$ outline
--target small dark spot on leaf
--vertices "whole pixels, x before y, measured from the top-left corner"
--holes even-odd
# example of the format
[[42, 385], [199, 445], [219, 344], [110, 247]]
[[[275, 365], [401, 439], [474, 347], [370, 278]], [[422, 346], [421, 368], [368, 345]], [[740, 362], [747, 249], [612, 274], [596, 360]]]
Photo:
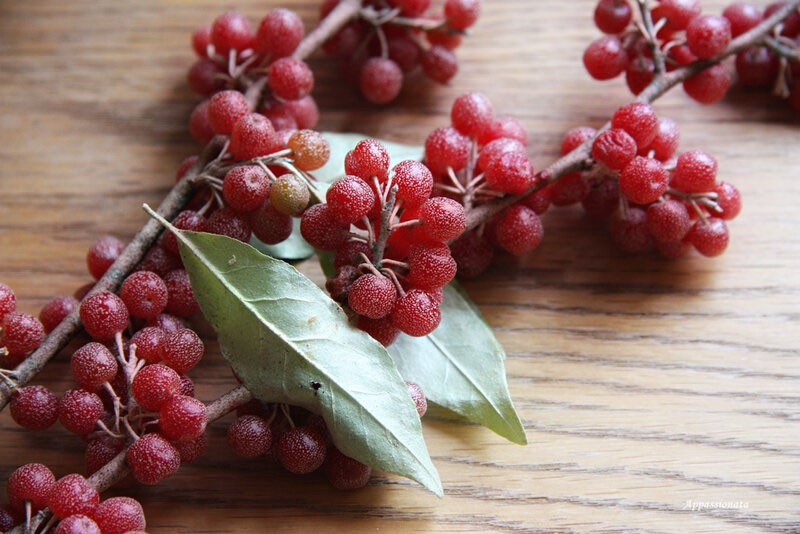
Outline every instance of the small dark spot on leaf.
[[322, 387], [321, 383], [320, 383], [316, 381], [312, 381], [310, 384], [315, 393]]

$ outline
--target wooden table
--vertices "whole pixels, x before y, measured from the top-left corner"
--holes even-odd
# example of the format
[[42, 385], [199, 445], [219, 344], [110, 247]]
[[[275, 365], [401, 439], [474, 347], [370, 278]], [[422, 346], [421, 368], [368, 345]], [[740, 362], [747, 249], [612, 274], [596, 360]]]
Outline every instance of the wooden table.
[[[513, 446], [483, 428], [426, 420], [426, 438], [446, 488], [441, 500], [403, 479], [378, 474], [367, 489], [339, 494], [319, 477], [294, 478], [260, 462], [234, 459], [224, 445], [225, 423], [213, 426], [207, 455], [158, 487], [124, 487], [119, 490], [144, 502], [150, 532], [261, 532], [269, 529], [404, 530], [500, 530], [785, 531], [800, 530], [800, 245], [799, 114], [767, 96], [738, 89], [713, 108], [694, 104], [678, 89], [657, 103], [657, 111], [680, 122], [684, 148], [703, 148], [718, 157], [721, 176], [742, 188], [745, 211], [731, 226], [733, 240], [726, 254], [713, 260], [694, 256], [675, 262], [615, 253], [603, 225], [585, 218], [578, 208], [554, 210], [545, 216], [546, 238], [539, 251], [521, 260], [502, 258], [484, 278], [466, 285], [510, 355], [507, 364], [511, 392], [527, 429], [528, 447]], [[196, 99], [185, 86], [185, 72], [193, 59], [189, 33], [231, 4], [209, 0], [73, 1], [0, 2], [0, 279], [17, 290], [23, 310], [34, 313], [54, 294], [69, 293], [88, 280], [84, 265], [85, 248], [102, 232], [129, 238], [146, 219], [141, 202], [157, 203], [171, 185], [178, 162], [197, 150], [184, 127]], [[600, 83], [590, 80], [579, 61], [584, 47], [599, 35], [591, 23], [592, 0], [487, 0], [484, 17], [459, 52], [461, 72], [447, 88], [416, 79], [392, 107], [365, 106], [339, 78], [337, 67], [325, 59], [314, 60], [323, 129], [360, 132], [409, 143], [421, 143], [430, 130], [447, 122], [450, 102], [464, 91], [483, 91], [501, 112], [515, 114], [531, 131], [530, 153], [540, 169], [555, 158], [563, 131], [580, 124], [600, 125], [630, 97], [619, 81]], [[36, 460], [49, 464], [59, 476], [82, 469], [82, 442], [59, 427], [39, 435], [18, 430], [6, 411], [0, 416], [0, 481], [18, 465]], [[213, 355], [195, 372], [200, 398], [211, 400], [233, 384], [220, 357]], [[40, 382], [61, 391], [69, 387], [67, 357], [61, 356], [42, 376]], [[262, 16], [273, 2], [239, 0], [237, 6], [253, 18]], [[310, 22], [315, 19], [318, 1], [286, 1]], [[704, 1], [707, 10], [719, 13], [724, 1]]]

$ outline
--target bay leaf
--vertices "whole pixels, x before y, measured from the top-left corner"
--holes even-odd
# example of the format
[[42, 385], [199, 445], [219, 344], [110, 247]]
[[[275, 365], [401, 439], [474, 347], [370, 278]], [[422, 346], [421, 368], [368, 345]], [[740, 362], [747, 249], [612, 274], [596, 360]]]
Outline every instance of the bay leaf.
[[437, 495], [442, 495], [442, 485], [425, 445], [419, 418], [403, 380], [387, 351], [367, 334], [351, 326], [342, 309], [310, 281], [289, 264], [262, 254], [250, 246], [225, 236], [177, 230], [161, 220], [177, 236], [182, 258], [201, 309], [218, 334], [221, 350], [247, 388], [259, 399], [301, 406], [323, 417], [337, 446], [343, 453], [375, 468], [414, 479]]
[[527, 444], [525, 431], [515, 410], [509, 393], [504, 365], [505, 352], [475, 305], [458, 285], [452, 283], [444, 288], [444, 299], [442, 305], [442, 319], [438, 328], [428, 336], [417, 338], [401, 334], [388, 350], [404, 378], [420, 384], [430, 402], [447, 409], [470, 421], [483, 425], [512, 442], [520, 444]]

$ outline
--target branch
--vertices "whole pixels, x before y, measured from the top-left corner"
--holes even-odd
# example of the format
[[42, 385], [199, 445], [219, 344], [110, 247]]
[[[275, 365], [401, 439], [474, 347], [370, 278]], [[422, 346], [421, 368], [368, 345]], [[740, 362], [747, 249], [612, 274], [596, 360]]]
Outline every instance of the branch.
[[[707, 60], [699, 60], [675, 70], [656, 77], [636, 98], [636, 102], [652, 103], [672, 88], [712, 65], [716, 64], [741, 51], [764, 42], [773, 28], [800, 6], [800, 0], [790, 0], [772, 15], [754, 28], [732, 40], [727, 50], [715, 57]], [[594, 163], [591, 157], [592, 138], [538, 173], [535, 185], [520, 195], [505, 197], [470, 210], [467, 215], [467, 231], [475, 228], [488, 221], [491, 217], [567, 174], [591, 168]], [[597, 130], [598, 134], [610, 127], [610, 122], [608, 122]]]
[[[130, 470], [126, 462], [128, 446], [119, 453], [107, 464], [86, 479], [97, 491], [101, 493], [109, 489], [121, 481], [129, 474]], [[253, 398], [249, 390], [245, 386], [240, 385], [212, 402], [206, 405], [206, 409], [209, 423], [218, 420]], [[27, 531], [35, 532], [39, 526], [49, 521], [52, 514], [45, 508], [32, 517]], [[25, 534], [26, 527], [24, 523], [11, 530], [8, 534]]]
[[[82, 328], [78, 308], [69, 315], [46, 337], [41, 346], [11, 372], [17, 387], [25, 387], [44, 367]], [[95, 285], [88, 295], [101, 291], [116, 291], [127, 275], [144, 257], [162, 231], [161, 225], [150, 219], [139, 231], [104, 276]], [[198, 161], [170, 191], [156, 211], [167, 220], [173, 219], [183, 208], [190, 199], [195, 179], [220, 152], [226, 139], [218, 135], [204, 149]], [[348, 22], [357, 15], [361, 7], [361, 0], [344, 0], [311, 32], [303, 39], [294, 53], [294, 58], [305, 59]], [[253, 109], [257, 107], [267, 86], [267, 77], [260, 77], [248, 89], [245, 96]], [[0, 412], [6, 407], [14, 390], [0, 380]]]

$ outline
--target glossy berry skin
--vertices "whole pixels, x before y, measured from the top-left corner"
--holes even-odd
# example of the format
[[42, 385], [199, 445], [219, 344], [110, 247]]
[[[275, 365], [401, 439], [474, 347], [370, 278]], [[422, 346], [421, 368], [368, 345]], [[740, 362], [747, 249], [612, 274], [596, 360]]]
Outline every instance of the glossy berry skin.
[[4, 346], [8, 352], [8, 360], [18, 363], [39, 346], [44, 339], [45, 335], [44, 327], [38, 319], [28, 314], [16, 311], [6, 314], [0, 323], [0, 328], [2, 328], [2, 333], [0, 333], [0, 347]]
[[372, 139], [366, 139], [359, 142], [347, 156], [345, 160], [346, 174], [357, 176], [371, 183], [373, 177], [377, 177], [380, 181], [386, 178], [388, 173], [390, 162], [389, 154], [383, 144], [376, 140]]
[[[49, 333], [55, 329], [71, 312], [78, 308], [79, 304], [78, 300], [69, 294], [55, 297], [44, 306], [39, 314], [39, 319], [43, 326], [45, 333]], [[0, 312], [0, 321], [2, 318], [2, 312]]]
[[114, 262], [124, 249], [124, 244], [118, 239], [112, 236], [102, 236], [92, 244], [87, 253], [87, 266], [90, 273], [96, 280], [100, 279]]
[[0, 322], [7, 314], [16, 310], [16, 296], [11, 288], [4, 284], [0, 283]]
[[543, 237], [544, 230], [541, 221], [532, 209], [522, 205], [517, 204], [505, 211], [497, 221], [495, 228], [495, 236], [498, 244], [504, 249], [514, 255], [521, 256], [535, 249], [540, 243]]
[[673, 174], [671, 185], [675, 188], [688, 193], [698, 193], [714, 191], [716, 186], [717, 162], [712, 156], [702, 151], [696, 150], [692, 150], [681, 153], [678, 157], [675, 170]]
[[227, 57], [230, 50], [234, 49], [240, 52], [252, 46], [254, 37], [252, 28], [246, 17], [240, 13], [235, 11], [228, 11], [215, 19], [212, 25], [210, 38], [217, 51], [225, 57]]
[[181, 461], [179, 451], [159, 433], [150, 433], [143, 436], [129, 447], [126, 458], [127, 462], [136, 480], [143, 484], [152, 485], [173, 474], [179, 469]]
[[184, 374], [196, 366], [203, 357], [205, 348], [203, 342], [193, 330], [189, 329], [183, 329], [168, 335], [164, 342], [163, 349], [163, 357], [164, 363], [180, 374]]
[[701, 104], [712, 104], [722, 99], [726, 94], [731, 83], [730, 77], [727, 71], [723, 65], [717, 64], [705, 69], [683, 82], [683, 88], [688, 95]]
[[493, 190], [508, 193], [514, 195], [524, 193], [534, 183], [534, 173], [532, 164], [525, 153], [515, 151], [511, 151], [498, 156], [491, 162], [485, 170], [485, 178], [488, 186]]
[[154, 364], [143, 367], [135, 376], [132, 383], [132, 392], [137, 402], [146, 409], [152, 411], [157, 411], [170, 399], [181, 392], [181, 379], [178, 373], [171, 368], [160, 364]]
[[156, 327], [150, 327], [148, 326], [140, 330], [133, 335], [130, 340], [130, 345], [136, 345], [136, 354], [137, 358], [145, 360], [149, 363], [157, 363], [163, 359], [163, 344], [166, 334], [163, 329]]
[[341, 453], [336, 447], [329, 449], [325, 460], [324, 467], [326, 477], [333, 487], [339, 490], [350, 490], [362, 488], [368, 483], [371, 473], [371, 468], [360, 462]]
[[566, 155], [585, 143], [585, 142], [594, 137], [597, 133], [595, 129], [587, 126], [579, 126], [568, 131], [562, 140], [560, 151], [561, 155]]
[[443, 197], [434, 197], [425, 201], [419, 209], [418, 216], [423, 224], [417, 228], [421, 235], [429, 239], [440, 242], [446, 242], [459, 236], [466, 229], [466, 218], [464, 207], [454, 200]]
[[[668, 19], [668, 23], [664, 29], [670, 31], [676, 31], [685, 29], [691, 20], [701, 14], [701, 8], [699, 0], [662, 0], [659, 6], [660, 10], [659, 14]], [[659, 16], [654, 16], [654, 22], [659, 20]]]
[[288, 140], [287, 147], [292, 150], [292, 155], [295, 166], [302, 170], [311, 171], [321, 168], [328, 160], [330, 156], [330, 147], [326, 139], [319, 133], [313, 130], [303, 129], [293, 133]]
[[659, 161], [638, 156], [620, 173], [619, 182], [620, 190], [628, 199], [637, 204], [645, 205], [655, 201], [666, 191], [669, 184], [669, 174]]
[[430, 197], [433, 186], [433, 177], [431, 171], [424, 165], [417, 161], [407, 160], [399, 163], [393, 167], [393, 185], [397, 186], [396, 200], [402, 203], [406, 209], [414, 209], [420, 206]]
[[619, 128], [625, 131], [635, 140], [638, 147], [645, 147], [650, 145], [655, 138], [658, 132], [658, 118], [650, 105], [645, 103], [635, 102], [619, 108], [614, 114], [611, 121], [612, 128]]
[[145, 529], [146, 523], [143, 509], [140, 503], [131, 497], [112, 497], [107, 499], [100, 503], [93, 513], [93, 518], [104, 534], [123, 534], [130, 531], [140, 531]]
[[105, 382], [111, 382], [118, 372], [118, 364], [116, 358], [103, 344], [91, 342], [78, 349], [71, 358], [71, 369], [73, 376], [80, 387], [88, 391], [95, 391], [101, 388]]
[[423, 389], [418, 383], [411, 381], [404, 381], [411, 397], [414, 402], [419, 417], [423, 417], [427, 411], [427, 401]]
[[714, 214], [722, 219], [727, 220], [733, 219], [740, 213], [742, 204], [740, 193], [736, 187], [729, 183], [725, 182], [720, 182], [717, 186], [715, 190], [718, 196], [716, 203], [722, 208], [723, 212]]
[[99, 396], [94, 393], [79, 389], [74, 389], [66, 392], [61, 399], [59, 403], [59, 420], [66, 429], [75, 434], [83, 436], [88, 434], [94, 430], [96, 422], [102, 415], [104, 410], [102, 401]]
[[454, 128], [445, 127], [434, 130], [428, 137], [425, 144], [425, 163], [435, 176], [442, 175], [447, 172], [448, 167], [452, 167], [457, 172], [466, 166], [469, 155], [469, 140]]
[[56, 481], [48, 498], [48, 507], [56, 517], [63, 518], [78, 514], [90, 516], [100, 502], [99, 492], [82, 476], [78, 474], [69, 474]]
[[334, 250], [340, 246], [346, 239], [345, 231], [347, 227], [334, 218], [328, 204], [317, 204], [308, 208], [303, 215], [301, 222], [301, 232], [304, 238], [313, 246], [322, 250]]
[[518, 152], [524, 154], [526, 153], [525, 147], [517, 139], [501, 138], [492, 141], [483, 146], [479, 152], [477, 164], [478, 168], [483, 169], [487, 169], [496, 158], [508, 152]]
[[267, 155], [279, 149], [280, 142], [272, 124], [266, 117], [258, 113], [248, 113], [236, 121], [231, 131], [230, 150], [237, 160], [248, 160]]
[[207, 446], [207, 438], [205, 432], [196, 438], [190, 439], [186, 439], [173, 443], [179, 453], [181, 464], [190, 463], [194, 461], [204, 453]]
[[55, 394], [46, 387], [37, 385], [24, 387], [17, 390], [12, 394], [9, 406], [11, 415], [15, 422], [21, 426], [30, 430], [44, 430], [53, 425], [58, 418], [58, 399]]
[[659, 121], [656, 135], [650, 146], [644, 150], [640, 150], [640, 155], [645, 155], [645, 152], [653, 151], [655, 159], [664, 162], [671, 158], [675, 153], [679, 145], [680, 139], [680, 134], [677, 124], [671, 119], [663, 117], [659, 119]]
[[454, 103], [451, 109], [451, 121], [454, 127], [460, 132], [468, 137], [475, 138], [491, 123], [494, 113], [492, 104], [487, 97], [479, 93], [467, 93], [457, 98]]
[[374, 339], [386, 347], [392, 344], [400, 333], [400, 331], [392, 322], [390, 316], [375, 320], [363, 316], [359, 316], [356, 324], [358, 328], [366, 332]]
[[619, 206], [619, 186], [618, 181], [612, 177], [605, 177], [598, 182], [592, 184], [587, 195], [580, 201], [583, 207], [589, 217], [600, 218], [605, 218], [611, 215]]
[[312, 72], [306, 63], [298, 59], [290, 57], [285, 57], [278, 60], [271, 64], [268, 71], [268, 84], [275, 95], [280, 98], [286, 100], [297, 100], [310, 94], [313, 88], [314, 82], [314, 78]]
[[273, 10], [262, 19], [256, 35], [256, 46], [259, 52], [264, 55], [271, 54], [275, 57], [282, 57], [290, 55], [297, 47], [302, 39], [304, 34], [303, 22], [295, 12], [284, 8], [279, 8]]
[[612, 34], [620, 34], [626, 29], [632, 18], [632, 10], [630, 4], [625, 0], [600, 0], [597, 5], [594, 12], [594, 20], [595, 24], [603, 33]]
[[313, 472], [323, 464], [326, 454], [326, 447], [324, 438], [316, 428], [298, 426], [286, 432], [279, 437], [275, 445], [275, 451], [278, 459], [282, 466], [288, 471], [295, 474], [307, 474]]
[[709, 59], [724, 52], [730, 42], [732, 34], [729, 21], [724, 17], [712, 15], [705, 15], [692, 19], [689, 23], [686, 29], [686, 36], [688, 45], [692, 53], [701, 59]]
[[326, 193], [329, 214], [334, 220], [343, 225], [353, 223], [359, 220], [370, 212], [375, 204], [376, 200], [373, 190], [364, 180], [354, 176], [346, 176], [333, 184]]
[[766, 47], [762, 46], [758, 46], [749, 48], [737, 54], [735, 64], [739, 82], [746, 86], [753, 87], [768, 87], [773, 83], [777, 75], [779, 66], [779, 61], [776, 55]]
[[361, 69], [359, 76], [359, 88], [363, 96], [369, 101], [376, 104], [386, 104], [396, 99], [402, 87], [403, 79], [403, 72], [398, 64], [391, 59], [379, 57], [372, 57], [365, 62]]
[[397, 299], [391, 314], [391, 320], [393, 325], [407, 334], [414, 337], [420, 337], [428, 335], [437, 328], [441, 320], [441, 314], [439, 303], [432, 298], [430, 294], [421, 290], [413, 289]]
[[205, 405], [200, 401], [192, 397], [181, 395], [175, 395], [160, 407], [159, 425], [161, 433], [168, 439], [175, 441], [197, 438], [204, 432], [208, 421]]
[[481, 4], [480, 0], [446, 0], [444, 8], [444, 13], [449, 27], [458, 30], [465, 30], [473, 25], [477, 20], [480, 14], [481, 8]]
[[426, 290], [432, 290], [444, 286], [454, 278], [457, 268], [456, 262], [451, 255], [448, 247], [444, 245], [438, 246], [412, 245], [407, 260], [409, 267], [408, 282], [415, 288]]
[[348, 301], [350, 308], [358, 314], [374, 319], [379, 319], [389, 314], [397, 298], [397, 291], [394, 284], [389, 278], [369, 273], [358, 278], [350, 287]]
[[713, 217], [709, 217], [707, 223], [701, 221], [697, 221], [690, 231], [686, 238], [695, 248], [699, 252], [703, 255], [709, 257], [714, 257], [723, 253], [727, 247], [729, 239], [729, 233], [725, 221], [719, 218]]
[[80, 305], [80, 317], [84, 327], [91, 337], [99, 341], [107, 341], [113, 339], [116, 333], [124, 331], [129, 321], [129, 313], [122, 299], [113, 293], [103, 290], [88, 297]]
[[245, 458], [253, 458], [265, 455], [271, 449], [273, 440], [272, 431], [270, 427], [263, 418], [255, 415], [244, 415], [237, 418], [229, 428], [227, 435], [227, 442], [236, 455]]
[[167, 288], [163, 280], [155, 273], [148, 271], [139, 271], [128, 276], [120, 288], [119, 295], [132, 316], [146, 320], [154, 318], [160, 314], [167, 306]]
[[6, 485], [9, 504], [17, 513], [25, 513], [25, 501], [30, 501], [33, 513], [48, 506], [47, 499], [51, 492], [55, 483], [55, 477], [48, 467], [42, 464], [32, 463], [21, 466], [14, 471], [9, 478]]
[[665, 201], [652, 204], [647, 209], [647, 226], [650, 233], [656, 241], [667, 242], [672, 242], [681, 241], [686, 235], [692, 227], [692, 221], [688, 210], [684, 203], [677, 200], [665, 200]]
[[619, 39], [615, 36], [604, 36], [591, 43], [584, 52], [583, 59], [584, 66], [592, 77], [598, 80], [608, 80], [614, 78], [622, 73], [625, 69], [628, 63], [628, 57]]
[[637, 151], [637, 143], [626, 131], [619, 128], [612, 128], [601, 133], [594, 141], [592, 147], [592, 157], [610, 169], [618, 171], [621, 170], [631, 162], [636, 155]]
[[263, 169], [256, 165], [247, 165], [232, 168], [224, 177], [222, 194], [227, 204], [238, 212], [248, 212], [258, 209], [263, 203], [270, 191], [270, 184], [269, 177]]
[[82, 514], [75, 514], [61, 520], [55, 530], [55, 534], [103, 534], [100, 528], [94, 520], [87, 516]]
[[275, 210], [282, 214], [289, 216], [300, 216], [307, 206], [310, 200], [310, 192], [308, 186], [304, 181], [293, 174], [288, 173], [279, 177], [272, 185], [270, 195], [270, 201]]

